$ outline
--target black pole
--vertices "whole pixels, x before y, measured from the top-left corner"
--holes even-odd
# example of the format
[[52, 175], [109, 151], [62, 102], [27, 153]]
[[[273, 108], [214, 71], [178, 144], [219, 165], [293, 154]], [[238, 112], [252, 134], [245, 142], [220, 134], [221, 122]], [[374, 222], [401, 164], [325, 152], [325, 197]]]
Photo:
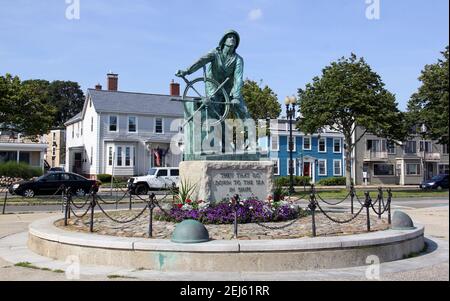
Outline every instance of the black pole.
[[2, 213], [4, 216], [6, 207], [8, 192], [8, 187], [6, 190], [3, 206]]
[[69, 199], [70, 196], [66, 194], [64, 194], [64, 204], [63, 202], [64, 208], [64, 226], [67, 226], [68, 224], [68, 216], [69, 212], [68, 214], [69, 209], [68, 205], [70, 200]]
[[350, 189], [351, 205], [351, 213], [353, 216], [354, 212], [354, 201], [355, 193], [353, 184], [352, 183], [350, 187], [351, 191]]
[[153, 193], [149, 196], [150, 200], [149, 209], [150, 210], [149, 217], [149, 236], [150, 238], [153, 237], [152, 234], [153, 228], [152, 223], [153, 225], [153, 211], [155, 207], [154, 198], [155, 198], [155, 194]]
[[234, 219], [234, 238], [238, 239], [238, 223], [237, 214], [239, 203], [239, 195], [235, 195], [233, 198], [234, 200]]
[[94, 192], [92, 197], [91, 208], [90, 225], [90, 232], [92, 232], [94, 231], [93, 226], [94, 228], [94, 208], [96, 204], [96, 192]]
[[381, 187], [379, 187], [378, 190], [379, 191], [378, 196], [378, 211], [379, 209], [378, 214], [378, 218], [381, 219], [382, 217], [382, 211], [381, 204], [383, 196], [383, 192]]
[[310, 202], [310, 203], [308, 206], [312, 213], [312, 236], [315, 237], [316, 237], [316, 230], [315, 213], [316, 205], [315, 192], [314, 185], [311, 185]]
[[289, 126], [289, 159], [290, 157], [289, 164], [289, 169], [290, 183], [289, 192], [291, 195], [295, 192], [294, 188], [293, 169], [293, 140], [292, 125], [292, 121], [295, 108], [295, 106], [289, 109], [289, 105], [286, 105], [286, 109], [288, 118]]
[[370, 232], [370, 226], [371, 228], [370, 221], [370, 214], [369, 210], [371, 205], [371, 201], [370, 196], [368, 191], [366, 191], [365, 194], [365, 205], [366, 209], [367, 223], [367, 231]]
[[388, 199], [387, 203], [388, 209], [388, 224], [391, 224], [391, 206], [392, 196], [392, 192], [390, 188], [388, 190]]
[[129, 191], [129, 210], [132, 210], [132, 198], [131, 191]]

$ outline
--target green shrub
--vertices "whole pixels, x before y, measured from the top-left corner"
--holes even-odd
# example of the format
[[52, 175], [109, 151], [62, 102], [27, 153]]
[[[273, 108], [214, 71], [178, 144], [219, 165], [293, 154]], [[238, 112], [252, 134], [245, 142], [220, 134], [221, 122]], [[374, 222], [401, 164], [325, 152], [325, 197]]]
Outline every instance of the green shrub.
[[0, 176], [7, 177], [16, 178], [29, 179], [33, 177], [37, 177], [42, 175], [43, 174], [43, 170], [41, 168], [37, 167], [33, 167], [25, 163], [21, 162], [19, 163], [10, 161], [5, 163], [0, 164]]
[[[311, 181], [310, 177], [300, 176], [294, 176], [294, 186], [306, 186], [310, 185], [310, 181]], [[275, 185], [278, 186], [289, 186], [290, 184], [290, 177], [288, 176], [279, 176], [275, 178]]]
[[110, 183], [111, 181], [111, 179], [112, 175], [108, 174], [98, 174], [97, 176], [97, 180], [101, 181], [103, 183]]
[[344, 177], [331, 177], [329, 178], [321, 179], [318, 183], [318, 185], [327, 186], [341, 186], [346, 185], [346, 178]]

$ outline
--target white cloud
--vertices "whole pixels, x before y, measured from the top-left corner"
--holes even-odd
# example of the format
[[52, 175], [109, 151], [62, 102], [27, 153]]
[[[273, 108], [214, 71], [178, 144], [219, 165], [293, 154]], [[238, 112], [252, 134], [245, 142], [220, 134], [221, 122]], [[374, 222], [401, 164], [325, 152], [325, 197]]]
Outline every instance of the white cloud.
[[261, 19], [263, 15], [263, 13], [262, 9], [258, 8], [254, 9], [253, 9], [249, 12], [248, 17], [250, 21], [255, 21]]

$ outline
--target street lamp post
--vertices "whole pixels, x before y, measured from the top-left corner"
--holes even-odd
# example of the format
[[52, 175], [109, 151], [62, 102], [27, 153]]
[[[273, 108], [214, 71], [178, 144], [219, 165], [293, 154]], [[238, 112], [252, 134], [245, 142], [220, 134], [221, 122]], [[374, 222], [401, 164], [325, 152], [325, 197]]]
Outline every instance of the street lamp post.
[[420, 129], [422, 138], [422, 150], [423, 154], [422, 163], [423, 181], [425, 182], [427, 180], [426, 173], [426, 144], [425, 137], [427, 130], [427, 126], [424, 124], [422, 124]]
[[292, 128], [292, 121], [295, 116], [296, 99], [295, 96], [289, 96], [291, 97], [286, 97], [285, 101], [286, 107], [286, 111], [289, 124], [289, 150], [290, 154], [289, 167], [290, 182], [289, 193], [291, 194], [295, 193], [294, 185], [293, 172], [294, 174], [293, 159], [293, 151], [294, 147]]

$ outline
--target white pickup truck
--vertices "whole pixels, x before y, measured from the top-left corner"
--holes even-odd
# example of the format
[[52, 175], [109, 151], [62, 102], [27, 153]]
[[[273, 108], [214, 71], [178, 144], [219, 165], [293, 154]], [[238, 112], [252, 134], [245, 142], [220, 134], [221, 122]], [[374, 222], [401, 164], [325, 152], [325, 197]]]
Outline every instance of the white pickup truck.
[[179, 168], [151, 168], [147, 175], [143, 176], [133, 177], [129, 179], [127, 184], [129, 189], [131, 193], [140, 195], [147, 194], [149, 190], [153, 190], [166, 189], [170, 188], [174, 185], [178, 186], [179, 182]]

